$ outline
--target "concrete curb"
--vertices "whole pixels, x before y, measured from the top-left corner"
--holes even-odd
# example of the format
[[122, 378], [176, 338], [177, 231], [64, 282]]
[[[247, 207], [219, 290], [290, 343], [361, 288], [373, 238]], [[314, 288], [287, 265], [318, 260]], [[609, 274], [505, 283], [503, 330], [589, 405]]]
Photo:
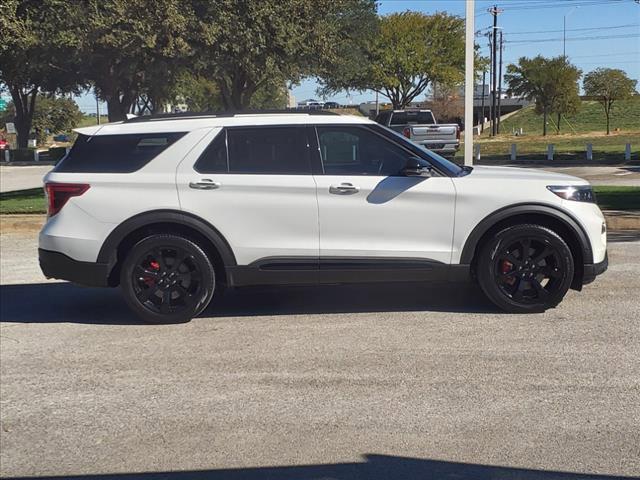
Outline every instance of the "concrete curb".
[[[46, 215], [38, 214], [11, 214], [7, 215], [0, 215], [0, 232], [4, 234], [18, 232], [38, 232], [42, 227], [46, 220]], [[640, 211], [604, 211], [607, 224], [608, 231], [623, 231], [636, 230], [640, 231]]]

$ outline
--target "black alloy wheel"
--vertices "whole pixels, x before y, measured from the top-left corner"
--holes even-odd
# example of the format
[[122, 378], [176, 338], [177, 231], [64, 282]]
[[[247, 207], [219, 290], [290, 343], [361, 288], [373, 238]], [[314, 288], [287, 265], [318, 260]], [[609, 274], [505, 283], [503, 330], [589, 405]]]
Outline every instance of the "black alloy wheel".
[[570, 287], [574, 272], [573, 258], [570, 249], [561, 237], [550, 229], [537, 225], [519, 225], [503, 230], [485, 244], [481, 251], [481, 256], [478, 262], [478, 277], [481, 286], [489, 298], [498, 306], [509, 312], [535, 312], [554, 307], [560, 302]]
[[139, 242], [128, 255], [121, 273], [121, 283], [127, 302], [144, 320], [155, 323], [178, 323], [188, 321], [202, 311], [210, 301], [215, 287], [215, 274], [212, 264], [200, 247], [189, 239], [172, 235], [153, 235]]

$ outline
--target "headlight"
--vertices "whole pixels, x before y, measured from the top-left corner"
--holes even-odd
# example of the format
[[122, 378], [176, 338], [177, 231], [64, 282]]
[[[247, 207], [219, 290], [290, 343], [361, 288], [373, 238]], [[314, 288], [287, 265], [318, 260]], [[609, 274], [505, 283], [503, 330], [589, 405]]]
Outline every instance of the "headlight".
[[591, 186], [589, 185], [582, 186], [548, 186], [546, 188], [558, 196], [566, 200], [570, 200], [582, 202], [595, 203], [596, 201], [595, 195]]

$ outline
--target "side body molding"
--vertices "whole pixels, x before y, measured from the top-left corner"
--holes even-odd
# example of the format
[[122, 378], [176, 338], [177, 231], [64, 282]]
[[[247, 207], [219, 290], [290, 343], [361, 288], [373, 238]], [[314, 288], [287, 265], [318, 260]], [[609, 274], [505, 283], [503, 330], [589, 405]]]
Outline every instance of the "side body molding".
[[593, 254], [589, 239], [584, 229], [574, 217], [566, 212], [554, 207], [543, 204], [517, 204], [502, 208], [490, 214], [481, 221], [471, 232], [464, 245], [459, 263], [465, 265], [471, 264], [476, 248], [480, 240], [487, 231], [498, 223], [511, 217], [531, 215], [541, 215], [549, 217], [561, 222], [567, 228], [574, 233], [578, 241], [582, 251], [584, 264], [588, 264], [593, 263]]
[[122, 223], [111, 232], [102, 246], [98, 256], [97, 263], [103, 263], [108, 264], [110, 269], [115, 265], [118, 246], [129, 234], [143, 227], [158, 224], [170, 224], [179, 225], [193, 229], [210, 241], [217, 250], [225, 266], [236, 266], [236, 260], [230, 245], [217, 229], [203, 220], [191, 214], [179, 211], [169, 210], [157, 210], [140, 214], [130, 218]]

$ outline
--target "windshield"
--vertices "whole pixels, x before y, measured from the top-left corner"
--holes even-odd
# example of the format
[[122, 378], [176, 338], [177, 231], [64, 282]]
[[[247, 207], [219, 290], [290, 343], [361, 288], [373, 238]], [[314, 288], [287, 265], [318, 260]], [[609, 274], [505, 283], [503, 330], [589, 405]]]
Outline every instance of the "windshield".
[[391, 121], [391, 125], [423, 124], [435, 124], [435, 120], [431, 111], [406, 111], [402, 112], [393, 112]]
[[435, 168], [444, 172], [451, 176], [463, 176], [469, 173], [465, 169], [441, 156], [423, 147], [416, 144], [405, 137], [401, 134], [387, 127], [376, 125], [384, 135], [388, 136], [392, 135], [394, 140], [400, 142], [406, 148], [416, 153], [419, 157], [424, 158], [430, 162]]

